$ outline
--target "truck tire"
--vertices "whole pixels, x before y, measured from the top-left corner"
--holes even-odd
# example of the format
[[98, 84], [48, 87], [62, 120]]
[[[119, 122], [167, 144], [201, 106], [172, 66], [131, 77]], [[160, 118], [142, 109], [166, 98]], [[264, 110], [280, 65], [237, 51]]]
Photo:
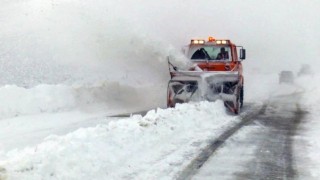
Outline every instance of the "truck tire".
[[240, 108], [244, 107], [243, 106], [244, 96], [244, 90], [243, 85], [240, 90]]

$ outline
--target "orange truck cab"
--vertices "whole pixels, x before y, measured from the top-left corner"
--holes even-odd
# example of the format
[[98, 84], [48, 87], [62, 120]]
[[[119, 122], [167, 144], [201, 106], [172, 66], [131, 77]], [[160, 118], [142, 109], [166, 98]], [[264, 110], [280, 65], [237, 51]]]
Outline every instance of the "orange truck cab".
[[[174, 107], [175, 103], [181, 103], [190, 101], [196, 99], [213, 101], [217, 99], [222, 99], [227, 107], [237, 114], [238, 114], [243, 104], [243, 86], [244, 82], [242, 65], [241, 61], [245, 59], [246, 53], [245, 49], [241, 46], [237, 46], [229, 40], [223, 39], [216, 39], [210, 36], [207, 41], [202, 39], [192, 39], [190, 44], [185, 47], [183, 51], [186, 56], [194, 65], [187, 70], [177, 70], [177, 68], [170, 69], [171, 80], [169, 81], [168, 88], [168, 107]], [[196, 92], [200, 90], [200, 94]]]
[[239, 47], [240, 57], [238, 55], [237, 46], [234, 44], [229, 40], [216, 40], [210, 36], [208, 41], [202, 40], [192, 40], [187, 49], [183, 49], [186, 55], [192, 62], [196, 64], [204, 71], [240, 71], [240, 74], [242, 74], [242, 65], [240, 60], [245, 59], [245, 51], [242, 46], [238, 46]]

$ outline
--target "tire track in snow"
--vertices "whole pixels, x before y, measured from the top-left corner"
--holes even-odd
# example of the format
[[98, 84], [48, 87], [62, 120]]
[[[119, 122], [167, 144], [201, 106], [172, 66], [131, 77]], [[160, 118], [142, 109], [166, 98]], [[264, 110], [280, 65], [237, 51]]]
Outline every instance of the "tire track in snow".
[[192, 160], [190, 164], [185, 168], [183, 169], [176, 179], [179, 180], [186, 180], [191, 179], [211, 156], [216, 150], [224, 144], [224, 142], [240, 129], [244, 126], [254, 121], [255, 117], [264, 113], [268, 104], [269, 103], [264, 103], [261, 108], [253, 111], [241, 117], [242, 121], [227, 130], [216, 139], [210, 142], [208, 146], [200, 152], [198, 156]]
[[[298, 127], [302, 121], [306, 112], [301, 109], [298, 103], [295, 103], [295, 99], [299, 99], [299, 94], [294, 94], [291, 96], [281, 96], [285, 100], [278, 99], [270, 104], [271, 108], [266, 110], [265, 115], [261, 116], [258, 116], [256, 121], [266, 129], [262, 132], [255, 135], [251, 135], [248, 140], [248, 144], [254, 142], [258, 145], [253, 160], [246, 163], [246, 169], [236, 173], [236, 179], [295, 179], [297, 176], [297, 172], [295, 168], [295, 163], [297, 163], [294, 157], [293, 146], [294, 137], [298, 132]], [[288, 97], [294, 101], [288, 101]]]

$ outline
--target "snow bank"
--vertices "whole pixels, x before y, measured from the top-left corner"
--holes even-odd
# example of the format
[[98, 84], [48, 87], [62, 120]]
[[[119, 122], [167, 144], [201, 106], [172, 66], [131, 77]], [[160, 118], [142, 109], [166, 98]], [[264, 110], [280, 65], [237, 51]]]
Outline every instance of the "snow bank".
[[103, 82], [93, 85], [75, 85], [71, 86], [65, 85], [40, 85], [30, 88], [25, 88], [12, 85], [7, 85], [0, 88], [0, 119], [24, 115], [51, 112], [61, 112], [73, 110], [95, 111], [104, 109], [104, 111], [118, 109], [122, 109], [124, 113], [126, 109], [139, 110], [149, 109], [155, 107], [164, 106], [166, 97], [165, 96], [165, 87], [155, 85], [151, 87], [149, 86], [143, 86], [135, 87], [123, 85], [116, 82]]
[[222, 102], [219, 101], [214, 103], [204, 102], [192, 104], [185, 104], [179, 105], [175, 108], [165, 109], [159, 109], [151, 111], [144, 117], [138, 116], [115, 121], [108, 124], [102, 124], [93, 128], [81, 129], [63, 136], [53, 136], [46, 138], [44, 142], [35, 147], [27, 148], [21, 151], [12, 151], [6, 154], [3, 154], [0, 163], [0, 177], [7, 177], [11, 179], [122, 179], [172, 179], [182, 167], [187, 165], [190, 160], [195, 157], [196, 153], [207, 144], [207, 141], [216, 137], [228, 126], [238, 121], [236, 117], [227, 115]]
[[49, 85], [40, 85], [34, 88], [30, 89], [23, 88], [12, 85], [8, 85], [0, 88], [0, 118], [16, 116], [23, 114], [29, 114], [45, 112], [53, 112], [61, 110], [67, 110], [74, 107], [75, 101], [72, 95], [72, 89], [66, 86], [60, 85], [51, 86]]

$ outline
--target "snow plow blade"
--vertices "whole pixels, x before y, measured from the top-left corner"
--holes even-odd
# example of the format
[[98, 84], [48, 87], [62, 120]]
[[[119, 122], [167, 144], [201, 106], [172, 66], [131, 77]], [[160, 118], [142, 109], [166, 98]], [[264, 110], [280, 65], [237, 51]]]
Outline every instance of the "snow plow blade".
[[219, 99], [224, 101], [226, 107], [227, 107], [234, 112], [238, 111], [240, 105], [240, 93], [241, 87], [239, 81], [239, 77], [238, 72], [234, 71], [224, 72], [217, 72], [209, 71], [211, 72], [199, 71], [174, 71], [172, 78], [169, 82], [168, 85], [167, 99], [168, 97], [167, 106], [170, 107], [174, 107], [176, 103], [183, 103], [193, 101], [201, 101], [205, 100], [210, 101], [215, 101]]

